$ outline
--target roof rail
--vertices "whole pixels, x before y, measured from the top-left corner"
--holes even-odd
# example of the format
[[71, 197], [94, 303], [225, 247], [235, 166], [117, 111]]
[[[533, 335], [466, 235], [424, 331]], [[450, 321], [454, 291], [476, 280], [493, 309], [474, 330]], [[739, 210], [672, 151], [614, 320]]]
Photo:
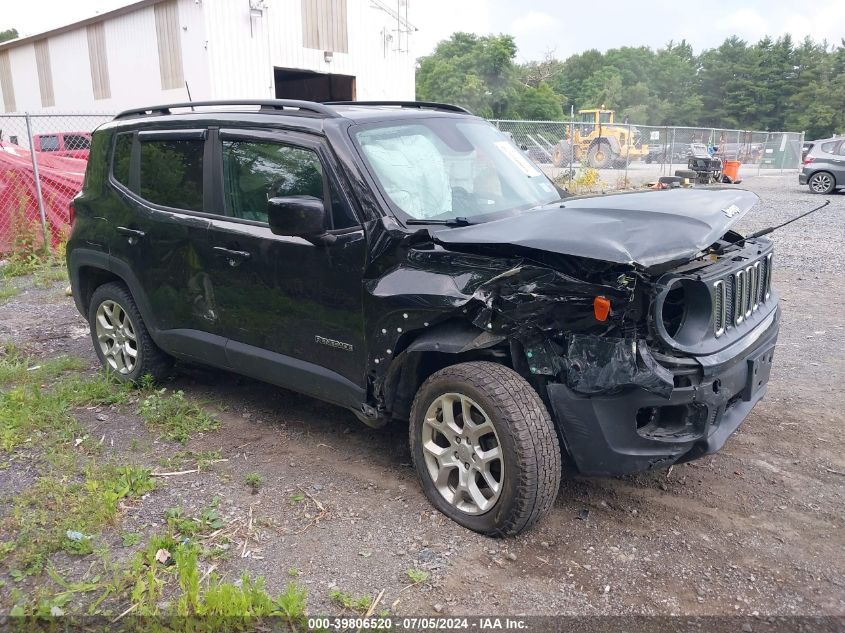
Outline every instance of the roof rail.
[[314, 114], [326, 118], [335, 118], [341, 116], [335, 111], [326, 105], [314, 102], [298, 100], [274, 99], [276, 100], [225, 100], [186, 102], [160, 105], [126, 110], [117, 114], [114, 118], [115, 120], [146, 115], [166, 115], [171, 114], [171, 109], [178, 108], [187, 108], [225, 106], [260, 106], [260, 112], [286, 112], [288, 108], [295, 109], [301, 112]]
[[331, 102], [325, 102], [325, 105], [371, 106], [394, 106], [402, 108], [432, 109], [465, 114], [473, 114], [468, 110], [457, 105], [434, 102], [420, 101], [333, 101]]

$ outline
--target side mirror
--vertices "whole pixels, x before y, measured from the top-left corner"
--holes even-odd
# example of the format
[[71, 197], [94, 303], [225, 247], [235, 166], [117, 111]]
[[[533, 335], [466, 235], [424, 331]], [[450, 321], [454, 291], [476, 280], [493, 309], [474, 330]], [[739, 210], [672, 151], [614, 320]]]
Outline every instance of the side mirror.
[[274, 234], [287, 236], [310, 237], [320, 236], [325, 233], [325, 210], [322, 200], [311, 196], [288, 196], [268, 199], [268, 222], [271, 230]]

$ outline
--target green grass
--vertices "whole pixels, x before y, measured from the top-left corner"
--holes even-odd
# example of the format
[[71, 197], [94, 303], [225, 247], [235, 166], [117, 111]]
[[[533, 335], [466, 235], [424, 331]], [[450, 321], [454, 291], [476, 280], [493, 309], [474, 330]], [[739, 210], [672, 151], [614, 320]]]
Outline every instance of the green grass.
[[414, 584], [418, 584], [426, 582], [430, 576], [430, 572], [423, 570], [413, 568], [406, 571], [408, 577]]
[[263, 483], [263, 477], [256, 473], [248, 473], [245, 477], [245, 482], [248, 487], [252, 490], [253, 494], [257, 493]]
[[[89, 464], [80, 478], [51, 474], [39, 477], [33, 485], [15, 497], [13, 510], [0, 524], [4, 532], [14, 535], [14, 547], [3, 563], [13, 570], [18, 570], [26, 575], [36, 575], [42, 572], [50, 554], [62, 550], [74, 554], [84, 555], [92, 552], [98, 533], [104, 526], [114, 524], [119, 514], [120, 504], [124, 499], [140, 497], [156, 487], [149, 470], [134, 466], [101, 465]], [[67, 532], [81, 533], [82, 538], [73, 540]]]
[[181, 508], [173, 508], [167, 511], [165, 515], [168, 526], [173, 534], [177, 534], [183, 537], [190, 537], [198, 535], [207, 534], [224, 527], [223, 521], [219, 514], [219, 501], [215, 498], [210, 505], [203, 510], [198, 517], [190, 517], [186, 516]]
[[17, 295], [19, 291], [16, 287], [9, 285], [3, 285], [0, 289], [0, 302], [3, 302]]
[[78, 437], [82, 437], [81, 428], [72, 411], [73, 407], [124, 404], [128, 401], [130, 390], [128, 386], [116, 383], [105, 374], [100, 374], [88, 379], [76, 374], [65, 376], [61, 374], [86, 367], [84, 361], [68, 357], [61, 357], [39, 363], [31, 359], [8, 357], [0, 361], [0, 386], [12, 383], [12, 387], [0, 392], [0, 452], [10, 453], [25, 445], [43, 447], [53, 447], [71, 442]]
[[329, 596], [332, 601], [342, 607], [356, 612], [362, 614], [366, 613], [372, 604], [373, 598], [368, 595], [357, 597], [337, 589], [331, 589]]
[[192, 434], [207, 432], [219, 428], [220, 422], [216, 417], [195, 404], [185, 399], [182, 391], [177, 391], [168, 396], [165, 387], [146, 397], [141, 403], [139, 413], [148, 425], [161, 432], [163, 437], [185, 444]]
[[[208, 569], [221, 550], [205, 549], [195, 538], [225, 527], [215, 501], [190, 518], [177, 508], [167, 513], [168, 533], [151, 535], [139, 551], [111, 558], [110, 543], [137, 549], [146, 539], [141, 533], [120, 530], [123, 513], [156, 488], [149, 468], [100, 461], [97, 440], [77, 442], [87, 431], [76, 418], [76, 408], [129, 404], [135, 393], [132, 386], [117, 382], [107, 375], [83, 376], [88, 363], [76, 358], [33, 359], [11, 343], [0, 347], [0, 471], [24, 467], [32, 482], [3, 503], [0, 513], [0, 590], [6, 614], [46, 617], [66, 614], [102, 614], [113, 618], [131, 607], [126, 623], [136, 616], [200, 616], [212, 627], [250, 631], [261, 618], [278, 617], [297, 630], [305, 630], [306, 591], [291, 580], [281, 594], [271, 597], [262, 578], [241, 577], [236, 583]], [[218, 421], [178, 392], [171, 394], [142, 387], [141, 414], [152, 429], [183, 442], [192, 434], [217, 428]], [[221, 457], [219, 450], [200, 453], [183, 452], [172, 459], [191, 460], [204, 470]], [[168, 551], [167, 564], [159, 563], [155, 554], [161, 549]], [[81, 564], [68, 570], [68, 559], [79, 559]], [[218, 544], [228, 540], [221, 534]]]

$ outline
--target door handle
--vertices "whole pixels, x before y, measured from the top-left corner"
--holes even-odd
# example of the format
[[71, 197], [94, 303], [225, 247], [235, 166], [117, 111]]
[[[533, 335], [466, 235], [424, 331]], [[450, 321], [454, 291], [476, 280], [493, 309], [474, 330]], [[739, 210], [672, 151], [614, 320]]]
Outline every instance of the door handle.
[[134, 245], [141, 239], [145, 237], [145, 232], [140, 230], [128, 228], [129, 227], [118, 226], [116, 230], [119, 233], [128, 237], [128, 242], [130, 245]]
[[224, 248], [225, 247], [213, 247], [213, 251], [216, 256], [226, 258], [231, 266], [237, 266], [243, 261], [248, 259], [252, 256], [249, 252]]

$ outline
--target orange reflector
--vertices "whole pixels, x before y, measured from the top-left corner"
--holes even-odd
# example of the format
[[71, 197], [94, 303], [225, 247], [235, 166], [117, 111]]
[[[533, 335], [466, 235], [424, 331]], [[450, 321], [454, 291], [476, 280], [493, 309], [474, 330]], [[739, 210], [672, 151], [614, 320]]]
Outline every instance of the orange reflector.
[[610, 300], [603, 296], [597, 296], [594, 300], [594, 314], [597, 321], [606, 321], [609, 315], [611, 308], [611, 304]]

